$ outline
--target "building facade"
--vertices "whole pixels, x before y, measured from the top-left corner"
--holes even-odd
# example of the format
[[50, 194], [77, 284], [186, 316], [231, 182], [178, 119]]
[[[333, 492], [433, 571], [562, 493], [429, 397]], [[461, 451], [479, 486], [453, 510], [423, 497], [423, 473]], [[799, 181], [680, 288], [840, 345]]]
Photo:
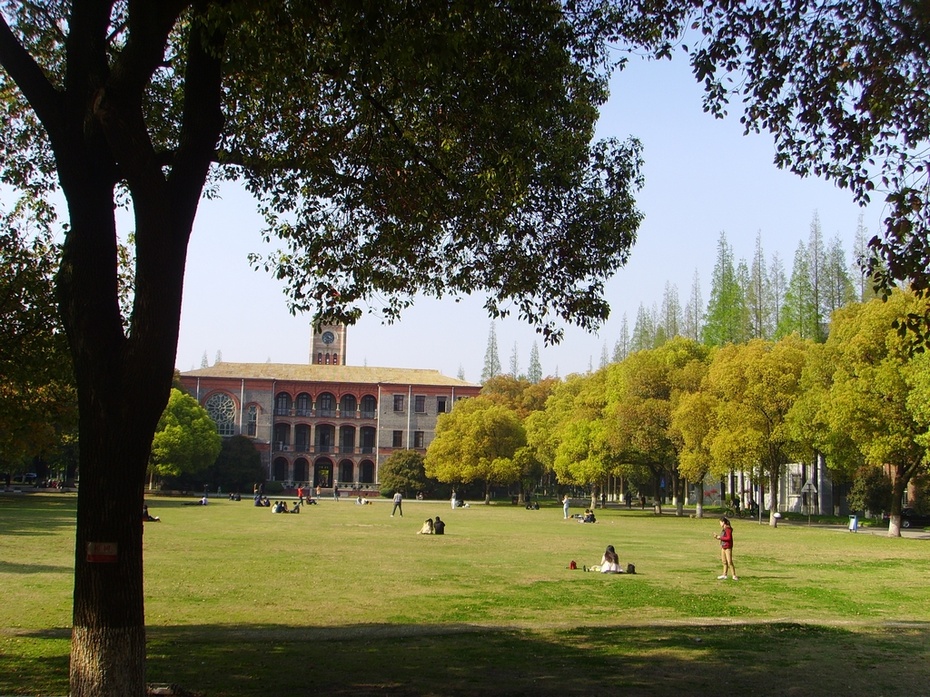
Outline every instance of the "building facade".
[[[222, 363], [181, 374], [181, 384], [210, 413], [221, 436], [243, 435], [251, 439], [261, 455], [269, 480], [291, 485], [304, 482], [314, 486], [377, 490], [379, 464], [397, 450], [411, 449], [424, 453], [434, 437], [438, 416], [450, 410], [457, 400], [478, 395], [482, 387], [429, 370], [344, 366], [345, 346], [344, 333], [313, 338], [310, 365], [277, 364]], [[326, 363], [326, 348], [330, 348], [330, 363]]]

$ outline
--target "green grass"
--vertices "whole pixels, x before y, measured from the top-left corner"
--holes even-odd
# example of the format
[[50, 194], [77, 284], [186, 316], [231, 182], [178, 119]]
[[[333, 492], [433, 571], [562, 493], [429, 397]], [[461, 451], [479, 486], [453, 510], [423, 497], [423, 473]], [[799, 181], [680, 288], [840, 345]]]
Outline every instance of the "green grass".
[[[596, 526], [562, 520], [560, 506], [531, 511], [504, 504], [451, 511], [445, 503], [405, 502], [406, 517], [390, 518], [390, 503], [362, 506], [326, 500], [298, 515], [274, 515], [245, 501], [214, 500], [206, 509], [155, 497], [149, 511], [163, 520], [145, 526], [146, 604], [150, 683], [175, 683], [209, 696], [315, 692], [336, 695], [593, 694], [625, 690], [637, 695], [720, 694], [744, 690], [756, 695], [920, 695], [930, 676], [930, 565], [927, 539], [896, 539], [793, 521], [774, 529], [746, 520], [734, 521], [739, 582], [718, 582], [717, 519], [660, 518], [636, 509], [599, 511]], [[71, 495], [0, 495], [0, 694], [66, 695], [72, 584], [74, 499]], [[613, 577], [568, 570], [569, 561], [595, 565], [607, 543], [616, 545], [623, 563], [634, 562], [638, 575]], [[439, 514], [448, 522], [445, 537], [415, 535], [423, 518]]]

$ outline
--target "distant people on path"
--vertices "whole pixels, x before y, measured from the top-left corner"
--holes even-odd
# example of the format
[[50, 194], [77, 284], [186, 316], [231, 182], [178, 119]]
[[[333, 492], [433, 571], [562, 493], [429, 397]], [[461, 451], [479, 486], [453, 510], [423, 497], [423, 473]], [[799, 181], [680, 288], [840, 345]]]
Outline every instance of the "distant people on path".
[[433, 524], [433, 530], [435, 535], [444, 535], [445, 524], [438, 515], [436, 517]]
[[333, 496], [334, 500], [338, 502], [338, 501], [340, 497], [340, 493], [338, 485], [334, 485], [333, 492]]
[[432, 518], [427, 518], [421, 528], [417, 534], [434, 534], [434, 526]]
[[733, 561], [733, 532], [730, 520], [724, 516], [719, 519], [721, 530], [720, 534], [715, 534], [714, 537], [720, 541], [721, 549], [721, 558], [723, 566], [723, 571], [722, 575], [718, 576], [718, 580], [723, 580], [727, 579], [728, 569], [731, 574], [732, 580], [738, 580]]
[[640, 495], [639, 500], [641, 508], [641, 510], [645, 510], [646, 499], [645, 495], [641, 494]]
[[319, 483], [316, 487], [316, 496], [319, 498], [321, 495], [322, 490], [320, 485]]
[[457, 506], [457, 501], [456, 492], [454, 488], [453, 487], [451, 494], [451, 508], [454, 510]]
[[631, 491], [627, 490], [624, 495], [625, 503], [628, 509], [632, 508], [631, 507], [632, 501], [632, 496]]
[[395, 512], [399, 512], [401, 517], [403, 517], [402, 508], [402, 502], [403, 498], [401, 492], [397, 490], [393, 497], [393, 507], [391, 517], [394, 517]]
[[563, 512], [563, 519], [568, 519], [569, 517], [570, 502], [570, 498], [568, 494], [564, 494], [562, 502]]

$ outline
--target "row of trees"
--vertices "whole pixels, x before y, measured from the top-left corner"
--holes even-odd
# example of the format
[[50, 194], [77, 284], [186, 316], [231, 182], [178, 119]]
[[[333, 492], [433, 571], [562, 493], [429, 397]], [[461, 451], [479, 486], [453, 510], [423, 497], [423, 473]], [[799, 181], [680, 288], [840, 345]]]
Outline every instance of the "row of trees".
[[[860, 218], [851, 255], [837, 236], [825, 241], [819, 217], [816, 212], [811, 220], [808, 240], [799, 240], [794, 256], [790, 274], [786, 273], [785, 262], [777, 252], [769, 257], [765, 253], [761, 233], [757, 234], [751, 259], [737, 258], [725, 232], [720, 232], [708, 299], [705, 305], [699, 271], [695, 273], [684, 305], [676, 284], [667, 281], [661, 301], [648, 307], [641, 302], [631, 329], [625, 314], [611, 353], [605, 343], [598, 367], [623, 360], [631, 353], [660, 346], [678, 335], [713, 346], [744, 342], [755, 338], [778, 339], [793, 333], [821, 343], [827, 338], [831, 313], [850, 302], [867, 300], [877, 296], [872, 280], [864, 264], [868, 255], [867, 232]], [[481, 381], [503, 374], [517, 377], [521, 376], [517, 347], [513, 347], [508, 371], [502, 371], [495, 329], [491, 324]], [[538, 382], [542, 376], [537, 346], [534, 342], [525, 376], [532, 382]]]
[[688, 483], [700, 484], [708, 474], [722, 478], [734, 471], [743, 471], [764, 482], [770, 496], [770, 524], [775, 525], [779, 479], [786, 464], [823, 456], [839, 478], [848, 478], [865, 466], [889, 473], [892, 493], [883, 506], [892, 513], [891, 535], [899, 535], [901, 502], [908, 482], [927, 468], [930, 444], [930, 353], [915, 353], [893, 325], [904, 317], [925, 312], [927, 301], [898, 290], [886, 300], [852, 303], [834, 313], [831, 333], [822, 344], [794, 333], [777, 339], [758, 339], [716, 347], [678, 336], [659, 347], [636, 352], [595, 372], [536, 384], [506, 376], [489, 381], [481, 395], [441, 417], [424, 462], [425, 474], [445, 483], [483, 481], [488, 496], [491, 486], [538, 479], [543, 471], [551, 471], [561, 484], [588, 487], [593, 501], [611, 476], [650, 484], [657, 497], [663, 480], [681, 512]]
[[[242, 180], [254, 195], [281, 252], [258, 262], [286, 283], [292, 308], [314, 312], [314, 320], [354, 321], [370, 300], [383, 301], [384, 316], [395, 319], [418, 291], [437, 297], [482, 293], [492, 318], [512, 310], [555, 341], [564, 322], [595, 329], [607, 315], [603, 284], [626, 262], [640, 219], [634, 197], [641, 180], [638, 142], [591, 142], [613, 64], [612, 44], [666, 58], [681, 46], [707, 90], [706, 110], [722, 117], [735, 90], [747, 129], [766, 129], [776, 135], [776, 164], [799, 173], [828, 177], [863, 201], [880, 189], [889, 203], [886, 230], [869, 247], [883, 262], [885, 288], [902, 278], [918, 289], [929, 288], [926, 145], [928, 129], [927, 15], [920, 3], [863, 3], [853, 0], [628, 3], [583, 0], [477, 4], [392, 1], [312, 4], [231, 0], [47, 1], [0, 5], [0, 166], [4, 183], [47, 220], [52, 192], [60, 187], [68, 212], [56, 277], [58, 308], [68, 340], [78, 394], [81, 480], [78, 503], [70, 686], [73, 697], [143, 695], [145, 670], [142, 533], [138, 523], [153, 434], [169, 397], [176, 350], [187, 245], [200, 199], [221, 178]], [[134, 275], [131, 306], [120, 307], [118, 208], [132, 206]], [[119, 545], [117, 563], [97, 566], [83, 554], [89, 542], [103, 540]]]

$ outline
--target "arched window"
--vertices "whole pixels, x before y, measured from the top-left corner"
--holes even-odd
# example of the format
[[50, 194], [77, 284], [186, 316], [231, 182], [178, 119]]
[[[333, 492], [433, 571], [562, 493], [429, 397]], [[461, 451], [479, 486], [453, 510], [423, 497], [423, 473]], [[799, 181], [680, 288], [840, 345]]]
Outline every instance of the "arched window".
[[278, 458], [274, 461], [273, 468], [273, 480], [278, 481], [284, 481], [288, 479], [288, 463], [286, 459], [282, 458]]
[[321, 453], [328, 453], [334, 451], [335, 429], [333, 425], [324, 424], [316, 426], [316, 452]]
[[346, 454], [352, 454], [355, 450], [355, 440], [356, 430], [354, 426], [348, 425], [341, 425], [339, 431], [339, 452]]
[[359, 465], [359, 482], [366, 484], [374, 484], [374, 463], [369, 460], [364, 460]]
[[346, 418], [354, 418], [357, 407], [357, 401], [354, 395], [347, 394], [342, 396], [340, 403], [340, 407], [341, 415]]
[[291, 404], [291, 398], [289, 394], [285, 392], [281, 392], [276, 396], [275, 405], [275, 415], [287, 416], [290, 414]]
[[375, 443], [376, 431], [375, 427], [365, 426], [360, 429], [360, 447], [362, 453], [374, 453], [375, 449]]
[[298, 452], [309, 452], [310, 446], [310, 436], [311, 430], [309, 425], [303, 424], [299, 424], [295, 426], [295, 450]]
[[247, 424], [247, 435], [250, 437], [255, 437], [257, 433], [257, 416], [258, 410], [256, 405], [251, 405], [248, 407]]
[[324, 392], [319, 395], [317, 401], [317, 406], [318, 416], [325, 417], [330, 417], [335, 415], [335, 400], [333, 394]]
[[340, 462], [339, 469], [339, 481], [346, 482], [355, 482], [354, 471], [354, 463], [350, 460], [344, 460]]
[[279, 423], [274, 425], [274, 449], [280, 451], [288, 451], [290, 444], [290, 428], [289, 424]]
[[361, 418], [375, 418], [377, 407], [377, 399], [372, 395], [366, 395], [362, 397], [361, 404]]
[[311, 405], [312, 403], [311, 396], [306, 392], [298, 394], [295, 403], [295, 412], [297, 416], [309, 416], [311, 411]]
[[231, 436], [235, 434], [235, 416], [236, 410], [235, 403], [231, 397], [224, 393], [216, 393], [207, 400], [205, 405], [205, 409], [216, 424], [217, 432], [222, 436]]

